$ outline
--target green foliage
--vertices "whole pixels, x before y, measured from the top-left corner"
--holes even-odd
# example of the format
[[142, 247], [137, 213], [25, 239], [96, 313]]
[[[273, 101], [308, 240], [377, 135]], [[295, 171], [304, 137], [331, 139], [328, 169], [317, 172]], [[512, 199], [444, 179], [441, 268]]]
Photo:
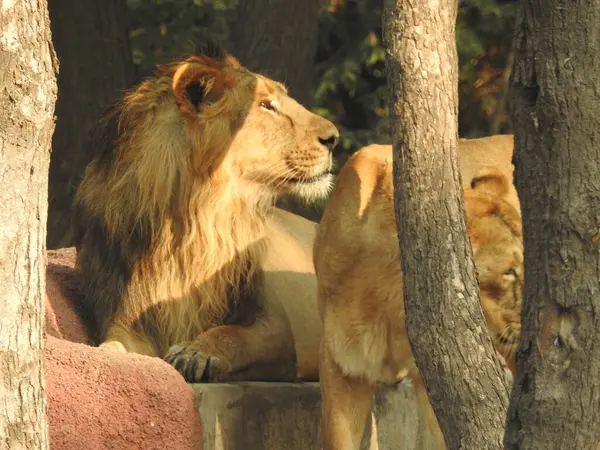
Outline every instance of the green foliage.
[[385, 65], [385, 56], [381, 40], [381, 24], [382, 2], [371, 0], [345, 1], [332, 12], [326, 10], [320, 15], [319, 41], [317, 57], [317, 83], [314, 90], [314, 111], [327, 117], [339, 126], [342, 135], [341, 144], [343, 150], [347, 152], [355, 151], [358, 147], [374, 142], [389, 142], [389, 121], [387, 108], [388, 104]]
[[134, 62], [137, 73], [147, 73], [158, 63], [189, 54], [195, 50], [199, 44], [211, 40], [220, 42], [227, 46], [229, 42], [230, 30], [230, 25], [234, 19], [237, 0], [127, 0], [130, 19], [130, 35]]
[[[351, 153], [361, 146], [373, 143], [391, 143], [384, 55], [381, 37], [382, 0], [347, 0], [332, 12], [326, 11], [321, 15], [317, 69], [317, 83], [314, 90], [314, 111], [329, 118], [339, 126], [342, 132], [342, 145], [345, 152]], [[464, 136], [473, 136], [510, 131], [500, 98], [504, 84], [503, 78], [510, 49], [516, 2], [496, 0], [461, 1], [457, 23], [457, 42], [459, 62], [460, 134]], [[498, 122], [494, 131], [491, 124], [494, 120]]]
[[[384, 57], [381, 35], [382, 0], [335, 0], [319, 14], [319, 36], [312, 107], [313, 111], [328, 118], [338, 125], [342, 134], [341, 147], [348, 155], [361, 146], [376, 142], [383, 143], [391, 141]], [[459, 61], [459, 133], [464, 136], [473, 136], [510, 131], [502, 101], [506, 63], [510, 50], [516, 0], [461, 0], [457, 24], [457, 42]], [[198, 44], [208, 39], [219, 41], [230, 48], [230, 31], [235, 24], [237, 0], [128, 0], [131, 23], [131, 36], [134, 59], [138, 73], [147, 73], [156, 63], [193, 52]]]
[[516, 0], [470, 0], [461, 2], [456, 30], [459, 61], [459, 94], [460, 98], [459, 119], [459, 130], [462, 136], [475, 136], [511, 132], [503, 101], [506, 87], [505, 78], [512, 45], [512, 33], [516, 10]]

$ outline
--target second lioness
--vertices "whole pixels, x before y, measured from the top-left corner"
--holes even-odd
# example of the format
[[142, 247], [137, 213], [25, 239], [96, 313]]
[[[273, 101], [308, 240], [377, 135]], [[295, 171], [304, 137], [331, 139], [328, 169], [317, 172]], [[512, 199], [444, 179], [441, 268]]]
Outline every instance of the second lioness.
[[[370, 146], [356, 153], [343, 168], [337, 180], [337, 185], [318, 229], [314, 249], [315, 268], [317, 276], [319, 304], [323, 322], [320, 373], [323, 404], [325, 450], [358, 449], [371, 406], [374, 387], [377, 382], [393, 384], [408, 375], [415, 385], [418, 403], [441, 449], [443, 442], [438, 426], [413, 358], [404, 326], [404, 308], [400, 259], [393, 206], [392, 163], [391, 146]], [[492, 335], [501, 354], [506, 358], [510, 368], [514, 371], [514, 351], [520, 330], [519, 317], [522, 287], [522, 242], [520, 214], [510, 203], [518, 202], [511, 180], [510, 153], [512, 145], [499, 149], [505, 152], [504, 158], [486, 159], [485, 149], [471, 145], [487, 140], [460, 141], [462, 180], [473, 184], [465, 188], [465, 206], [469, 232], [479, 275], [482, 305]], [[491, 161], [504, 169], [481, 167]], [[491, 141], [507, 141], [511, 137], [495, 137]]]

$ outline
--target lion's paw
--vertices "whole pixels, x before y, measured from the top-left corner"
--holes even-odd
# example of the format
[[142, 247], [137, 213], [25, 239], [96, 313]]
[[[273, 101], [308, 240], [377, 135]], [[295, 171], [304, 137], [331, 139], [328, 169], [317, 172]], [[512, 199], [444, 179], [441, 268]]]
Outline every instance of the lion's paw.
[[193, 341], [174, 345], [168, 350], [164, 358], [171, 365], [184, 377], [187, 382], [194, 383], [201, 383], [213, 381], [217, 378], [219, 362], [217, 358], [208, 355], [199, 350], [195, 349]]

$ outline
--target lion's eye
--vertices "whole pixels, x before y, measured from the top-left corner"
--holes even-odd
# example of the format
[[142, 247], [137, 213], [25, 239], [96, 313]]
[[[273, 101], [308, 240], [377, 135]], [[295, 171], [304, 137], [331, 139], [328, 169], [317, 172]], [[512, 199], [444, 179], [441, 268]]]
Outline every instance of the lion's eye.
[[260, 107], [267, 110], [274, 112], [278, 111], [277, 110], [270, 100], [264, 100], [259, 103], [259, 105]]
[[514, 278], [518, 277], [517, 276], [517, 272], [515, 268], [512, 268], [510, 269], [503, 275], [508, 276]]

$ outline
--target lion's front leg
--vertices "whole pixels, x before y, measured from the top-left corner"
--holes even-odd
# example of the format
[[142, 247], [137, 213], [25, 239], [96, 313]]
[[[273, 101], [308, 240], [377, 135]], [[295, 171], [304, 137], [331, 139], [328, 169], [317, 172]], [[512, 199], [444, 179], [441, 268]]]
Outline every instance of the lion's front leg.
[[149, 356], [157, 356], [158, 352], [149, 339], [143, 334], [136, 332], [130, 327], [119, 321], [113, 321], [110, 325], [103, 341], [100, 343], [99, 348], [106, 350], [121, 352], [131, 352]]
[[230, 325], [218, 326], [201, 334], [193, 341], [175, 344], [166, 353], [165, 360], [175, 367], [188, 382], [261, 381], [293, 381], [296, 377], [296, 357], [292, 333], [289, 326], [276, 319], [266, 320], [262, 318], [250, 326]]

